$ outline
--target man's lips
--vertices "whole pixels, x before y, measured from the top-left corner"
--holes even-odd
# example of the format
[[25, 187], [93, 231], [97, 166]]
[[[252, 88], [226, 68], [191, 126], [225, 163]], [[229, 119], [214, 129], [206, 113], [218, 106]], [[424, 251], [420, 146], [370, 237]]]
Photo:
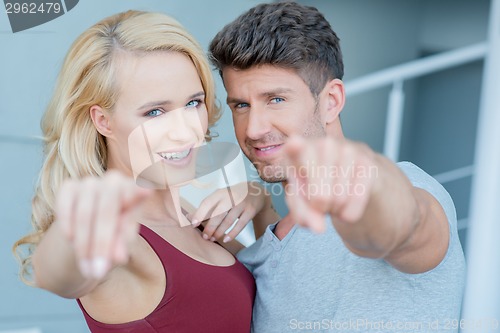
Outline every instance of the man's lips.
[[277, 153], [279, 151], [280, 151], [283, 144], [272, 144], [274, 145], [256, 146], [252, 146], [256, 156], [259, 157], [270, 157]]

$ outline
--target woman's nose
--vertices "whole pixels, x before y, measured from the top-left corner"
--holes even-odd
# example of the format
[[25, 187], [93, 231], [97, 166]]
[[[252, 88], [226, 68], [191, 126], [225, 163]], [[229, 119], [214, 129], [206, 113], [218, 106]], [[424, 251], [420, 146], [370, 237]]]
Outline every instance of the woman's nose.
[[170, 140], [175, 141], [189, 141], [192, 137], [194, 135], [193, 128], [195, 125], [196, 119], [191, 119], [193, 118], [189, 111], [185, 110], [185, 108], [179, 108], [168, 113], [168, 119], [169, 117], [167, 135]]

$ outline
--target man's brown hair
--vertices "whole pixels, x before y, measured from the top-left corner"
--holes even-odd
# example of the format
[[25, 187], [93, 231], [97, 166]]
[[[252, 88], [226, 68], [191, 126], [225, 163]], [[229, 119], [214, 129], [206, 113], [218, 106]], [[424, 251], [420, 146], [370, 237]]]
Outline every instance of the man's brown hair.
[[308, 86], [315, 97], [320, 93], [327, 81], [335, 78], [342, 79], [343, 75], [343, 63], [338, 37], [322, 14], [314, 7], [304, 6], [294, 2], [278, 2], [280, 3], [261, 4], [252, 8], [224, 27], [214, 38], [210, 44], [209, 51], [210, 59], [221, 75], [224, 68], [248, 69], [254, 66], [263, 65], [270, 65], [295, 70]]

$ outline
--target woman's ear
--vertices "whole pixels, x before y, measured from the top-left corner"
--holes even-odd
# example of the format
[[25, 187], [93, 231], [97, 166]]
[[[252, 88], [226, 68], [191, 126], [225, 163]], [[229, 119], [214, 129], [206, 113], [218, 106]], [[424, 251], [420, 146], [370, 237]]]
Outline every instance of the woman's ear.
[[107, 137], [111, 136], [112, 132], [110, 126], [109, 113], [107, 113], [104, 109], [97, 105], [92, 105], [94, 106], [91, 106], [89, 111], [93, 123], [99, 133], [104, 136]]
[[326, 87], [327, 101], [327, 108], [325, 118], [327, 124], [334, 122], [338, 117], [344, 106], [345, 102], [345, 94], [344, 85], [342, 81], [338, 79], [333, 79], [327, 83]]

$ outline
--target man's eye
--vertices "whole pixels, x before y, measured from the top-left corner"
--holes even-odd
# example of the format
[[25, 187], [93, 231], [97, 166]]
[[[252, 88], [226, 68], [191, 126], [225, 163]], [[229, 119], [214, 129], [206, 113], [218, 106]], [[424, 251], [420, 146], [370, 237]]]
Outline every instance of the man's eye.
[[239, 103], [235, 105], [235, 109], [240, 109], [248, 107], [250, 105], [247, 103]]
[[276, 97], [271, 99], [271, 103], [275, 104], [280, 103], [284, 101], [285, 101], [285, 99], [280, 97]]
[[152, 110], [146, 113], [146, 116], [149, 117], [156, 117], [162, 114], [163, 112], [159, 109], [155, 109], [153, 110]]
[[245, 113], [249, 110], [247, 109], [251, 106], [247, 103], [237, 103], [230, 107], [233, 113]]

